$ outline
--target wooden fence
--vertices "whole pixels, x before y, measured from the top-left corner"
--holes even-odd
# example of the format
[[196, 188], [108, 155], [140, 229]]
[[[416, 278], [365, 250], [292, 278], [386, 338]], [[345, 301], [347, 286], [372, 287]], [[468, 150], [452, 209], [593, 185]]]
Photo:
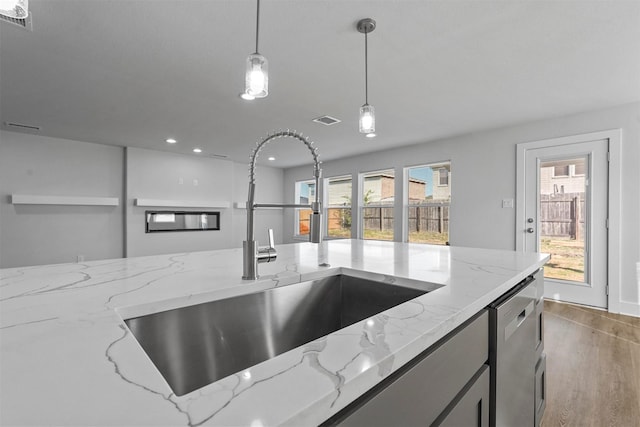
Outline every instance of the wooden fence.
[[[449, 203], [435, 203], [424, 203], [419, 206], [409, 206], [408, 224], [409, 232], [417, 232], [424, 231], [442, 233], [447, 233], [449, 229]], [[364, 225], [365, 229], [372, 230], [392, 230], [394, 222], [394, 207], [366, 207], [363, 209]]]
[[363, 211], [364, 229], [369, 230], [393, 230], [394, 220], [394, 207], [364, 207]]
[[579, 240], [584, 238], [584, 224], [585, 202], [584, 193], [567, 193], [561, 194], [540, 195], [540, 230], [541, 236], [556, 237], [566, 237]]
[[421, 232], [423, 231], [441, 233], [448, 233], [449, 227], [449, 215], [450, 203], [434, 203], [424, 203], [419, 206], [409, 206], [408, 211], [409, 217], [408, 215], [409, 223], [408, 224], [409, 232]]

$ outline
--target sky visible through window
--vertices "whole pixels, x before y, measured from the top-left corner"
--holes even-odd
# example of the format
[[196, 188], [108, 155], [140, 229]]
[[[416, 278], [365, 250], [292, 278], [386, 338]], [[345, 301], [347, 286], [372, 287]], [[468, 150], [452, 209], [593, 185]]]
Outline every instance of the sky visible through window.
[[315, 196], [315, 192], [314, 194], [313, 189], [315, 187], [315, 183], [300, 183], [300, 198], [309, 201], [309, 196], [311, 191], [311, 196]]
[[418, 167], [409, 169], [409, 177], [414, 179], [418, 179], [423, 181], [426, 183], [425, 188], [425, 197], [432, 196], [433, 194], [433, 172], [431, 167], [426, 166], [424, 167]]

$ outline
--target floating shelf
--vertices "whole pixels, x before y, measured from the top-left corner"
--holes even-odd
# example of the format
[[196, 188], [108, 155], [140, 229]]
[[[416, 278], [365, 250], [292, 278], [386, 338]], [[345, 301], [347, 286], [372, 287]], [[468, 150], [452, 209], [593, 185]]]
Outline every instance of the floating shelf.
[[21, 205], [25, 204], [36, 205], [67, 205], [90, 206], [119, 206], [119, 198], [105, 197], [64, 196], [25, 195], [17, 194], [11, 194], [11, 203], [15, 205]]
[[136, 206], [145, 207], [169, 207], [192, 208], [230, 208], [230, 202], [222, 201], [193, 201], [177, 200], [155, 199], [148, 199], [138, 198], [134, 200]]

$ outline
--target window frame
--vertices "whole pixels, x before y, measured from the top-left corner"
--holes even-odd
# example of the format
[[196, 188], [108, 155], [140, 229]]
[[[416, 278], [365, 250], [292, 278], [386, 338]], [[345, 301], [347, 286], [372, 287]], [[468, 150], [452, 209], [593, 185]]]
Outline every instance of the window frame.
[[[395, 222], [397, 219], [395, 215], [395, 208], [398, 199], [395, 190], [395, 180], [397, 179], [395, 166], [367, 171], [363, 171], [359, 172], [358, 177], [358, 237], [363, 240], [386, 241], [395, 241]], [[365, 226], [364, 209], [366, 208], [391, 208], [394, 214], [392, 220], [394, 225], [390, 228], [392, 232], [391, 239], [373, 239], [365, 237]], [[364, 199], [366, 195], [365, 192], [365, 182], [367, 177], [378, 173], [381, 174], [388, 172], [393, 176], [394, 183], [392, 187], [393, 189], [393, 204], [390, 205], [383, 202], [381, 197], [381, 202], [369, 204], [365, 204]], [[382, 194], [382, 190], [381, 188], [380, 197]]]
[[[350, 238], [355, 238], [353, 227], [353, 205], [352, 201], [353, 193], [353, 175], [349, 174], [345, 174], [324, 178], [322, 187], [323, 189], [323, 195], [322, 199], [323, 213], [325, 219], [324, 224], [324, 237], [326, 240], [330, 240]], [[350, 209], [351, 223], [349, 237], [331, 236], [330, 237], [329, 230], [330, 225], [329, 209]], [[330, 182], [335, 181], [348, 180], [350, 181], [349, 204], [339, 205], [329, 205], [329, 196]]]
[[[451, 180], [452, 160], [442, 160], [433, 162], [417, 164], [409, 166], [405, 166], [403, 170], [403, 225], [402, 229], [403, 233], [402, 242], [410, 242], [410, 228], [409, 220], [410, 208], [424, 206], [433, 206], [434, 203], [441, 202], [444, 204], [448, 204], [449, 212], [446, 218], [447, 222], [447, 241], [443, 245], [449, 245], [450, 237], [451, 218], [450, 213], [452, 194], [452, 182]], [[432, 171], [432, 198], [435, 193], [435, 187], [449, 187], [448, 199], [440, 199], [434, 200], [433, 198], [429, 201], [425, 198], [425, 202], [414, 203], [410, 203], [410, 170], [419, 168], [430, 168]], [[447, 185], [440, 185], [441, 170], [447, 170]], [[443, 244], [427, 242], [414, 242], [416, 244], [428, 244], [441, 245]], [[435, 171], [438, 171], [437, 176], [437, 183], [433, 176]]]
[[[301, 208], [295, 208], [294, 210], [293, 239], [307, 239], [310, 233], [300, 234], [300, 212], [308, 210], [311, 211], [311, 208], [307, 209]], [[305, 180], [295, 181], [294, 186], [294, 204], [300, 204], [301, 188], [301, 184], [306, 184], [315, 188], [315, 180], [313, 179], [307, 179]], [[313, 196], [312, 196], [310, 191], [308, 198], [310, 202], [312, 197], [315, 198], [315, 192], [318, 189], [315, 189]]]

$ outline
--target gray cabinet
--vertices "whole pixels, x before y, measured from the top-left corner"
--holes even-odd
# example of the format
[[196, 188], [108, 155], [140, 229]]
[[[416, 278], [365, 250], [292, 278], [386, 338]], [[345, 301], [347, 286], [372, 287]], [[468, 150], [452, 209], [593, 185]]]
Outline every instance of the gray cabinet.
[[441, 421], [438, 420], [433, 424], [442, 427], [489, 427], [489, 421], [490, 378], [488, 365], [483, 365], [467, 388], [461, 394], [460, 398], [453, 402], [451, 410], [445, 415]]
[[538, 270], [495, 301], [489, 307], [490, 325], [491, 406], [490, 425], [499, 427], [522, 426], [538, 426], [544, 409], [544, 404], [539, 404], [539, 395], [543, 401], [544, 391], [544, 364], [538, 363], [544, 356], [543, 300], [544, 284], [542, 270]]
[[[543, 414], [546, 407], [546, 356], [544, 353], [544, 298], [543, 300], [544, 290], [543, 285], [538, 287], [538, 300], [536, 306], [536, 356], [535, 379], [535, 426], [540, 426]], [[537, 274], [537, 279], [542, 285], [544, 282], [542, 268]]]
[[424, 353], [400, 369], [335, 416], [325, 422], [325, 425], [360, 426], [394, 426], [437, 425], [441, 422], [451, 423], [458, 419], [477, 419], [478, 415], [477, 397], [480, 396], [481, 406], [484, 410], [482, 416], [488, 412], [487, 402], [489, 394], [488, 369], [488, 316], [485, 309], [476, 316], [438, 342]]

